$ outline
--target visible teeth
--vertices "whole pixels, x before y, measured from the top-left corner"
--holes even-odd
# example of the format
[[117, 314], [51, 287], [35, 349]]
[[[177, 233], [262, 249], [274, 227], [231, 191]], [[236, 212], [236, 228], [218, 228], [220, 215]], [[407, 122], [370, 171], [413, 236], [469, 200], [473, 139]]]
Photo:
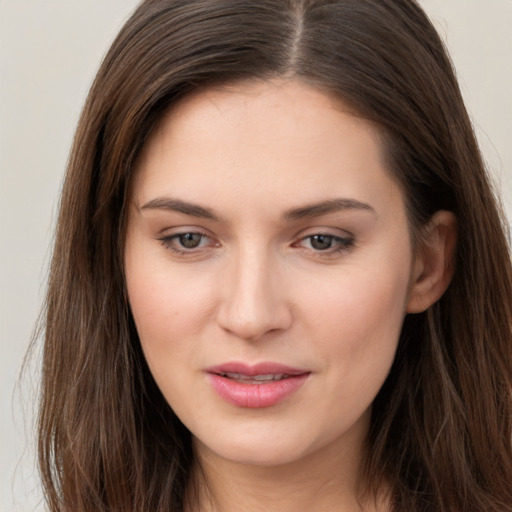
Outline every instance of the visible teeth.
[[271, 374], [267, 375], [259, 375], [253, 376], [253, 379], [257, 381], [262, 381], [277, 380], [281, 380], [283, 376], [283, 374]]
[[225, 376], [231, 379], [234, 379], [239, 380], [244, 378], [245, 377], [241, 374], [237, 373], [226, 373], [222, 375]]
[[242, 374], [236, 373], [229, 372], [223, 373], [221, 375], [230, 379], [241, 381], [252, 381], [263, 382], [278, 381], [286, 378], [286, 374], [267, 374], [250, 376]]

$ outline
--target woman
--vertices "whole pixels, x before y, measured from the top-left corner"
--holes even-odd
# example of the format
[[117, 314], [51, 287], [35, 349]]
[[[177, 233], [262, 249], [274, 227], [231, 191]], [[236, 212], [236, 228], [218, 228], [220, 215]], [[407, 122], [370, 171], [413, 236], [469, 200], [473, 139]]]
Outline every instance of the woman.
[[141, 4], [111, 47], [93, 85], [77, 131], [63, 194], [48, 294], [39, 446], [43, 481], [51, 511], [228, 511], [233, 510], [512, 511], [512, 272], [503, 226], [450, 63], [436, 32], [413, 0], [262, 1], [148, 0]]

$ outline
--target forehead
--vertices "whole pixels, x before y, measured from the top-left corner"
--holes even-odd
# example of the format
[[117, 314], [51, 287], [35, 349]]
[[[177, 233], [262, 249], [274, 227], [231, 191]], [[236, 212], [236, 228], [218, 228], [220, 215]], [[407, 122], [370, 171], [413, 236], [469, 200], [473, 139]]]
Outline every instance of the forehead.
[[155, 128], [144, 148], [138, 163], [133, 191], [139, 203], [157, 195], [178, 193], [188, 199], [210, 201], [214, 198], [236, 200], [251, 197], [253, 206], [279, 200], [284, 208], [325, 199], [334, 193], [354, 196], [367, 202], [371, 196], [395, 185], [384, 164], [380, 133], [374, 125], [348, 112], [342, 103], [315, 88], [294, 80], [271, 82], [258, 82], [210, 89], [193, 94], [174, 105]]

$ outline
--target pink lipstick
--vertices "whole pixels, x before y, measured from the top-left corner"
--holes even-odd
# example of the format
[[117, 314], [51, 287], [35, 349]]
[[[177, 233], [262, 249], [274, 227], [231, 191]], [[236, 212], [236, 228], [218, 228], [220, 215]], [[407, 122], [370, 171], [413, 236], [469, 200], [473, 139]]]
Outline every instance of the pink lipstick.
[[262, 363], [255, 365], [248, 365], [243, 363], [231, 362], [206, 369], [210, 383], [219, 396], [236, 406], [250, 408], [260, 408], [269, 407], [281, 402], [298, 390], [305, 382], [310, 374], [310, 371], [293, 368], [275, 363]]

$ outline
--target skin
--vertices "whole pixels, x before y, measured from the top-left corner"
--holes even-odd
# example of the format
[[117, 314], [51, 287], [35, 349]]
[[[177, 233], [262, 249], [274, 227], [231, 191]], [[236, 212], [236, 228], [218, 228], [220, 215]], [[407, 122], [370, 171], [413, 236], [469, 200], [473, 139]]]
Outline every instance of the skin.
[[[387, 510], [386, 500], [363, 504], [358, 496], [371, 404], [390, 370], [405, 314], [425, 309], [441, 295], [450, 280], [449, 258], [454, 246], [454, 220], [444, 211], [432, 219], [430, 242], [424, 251], [413, 251], [403, 194], [384, 164], [378, 131], [372, 124], [348, 113], [339, 102], [296, 80], [254, 83], [214, 89], [192, 95], [173, 107], [152, 134], [139, 161], [133, 185], [126, 240], [125, 263], [128, 296], [146, 360], [165, 398], [193, 435], [197, 459], [210, 485], [208, 494], [197, 471], [190, 510], [274, 510], [278, 511]], [[205, 368], [234, 360], [251, 364], [272, 361], [310, 372], [303, 386], [278, 405], [257, 409], [236, 406], [220, 397], [211, 386]], [[346, 201], [331, 211], [311, 211], [305, 216], [304, 208], [340, 199]], [[186, 208], [176, 200], [199, 206], [214, 215], [206, 219], [202, 210]]]

